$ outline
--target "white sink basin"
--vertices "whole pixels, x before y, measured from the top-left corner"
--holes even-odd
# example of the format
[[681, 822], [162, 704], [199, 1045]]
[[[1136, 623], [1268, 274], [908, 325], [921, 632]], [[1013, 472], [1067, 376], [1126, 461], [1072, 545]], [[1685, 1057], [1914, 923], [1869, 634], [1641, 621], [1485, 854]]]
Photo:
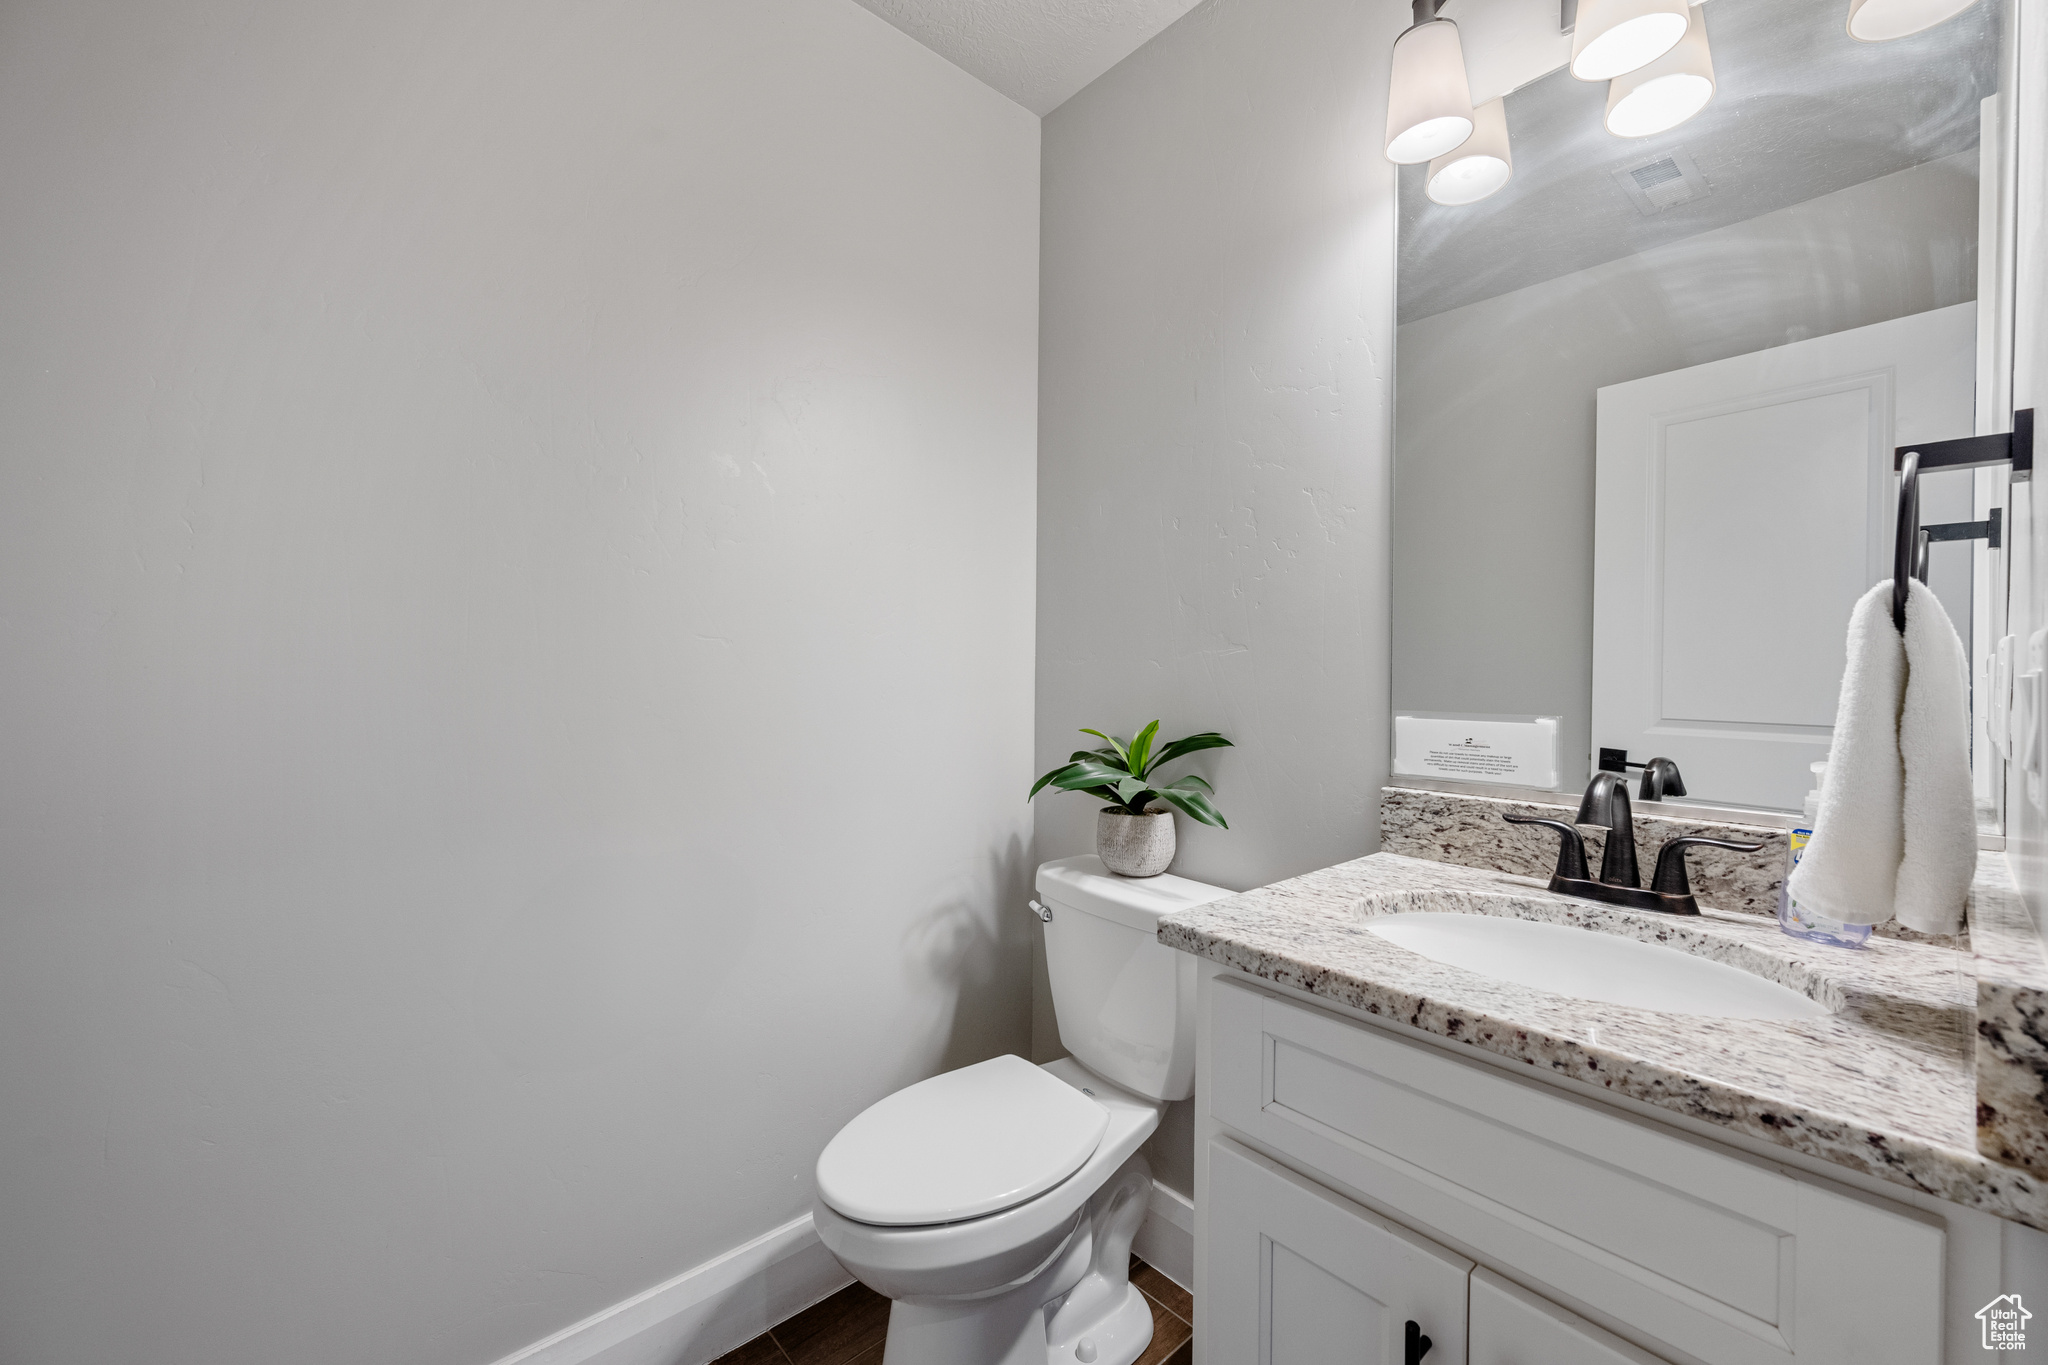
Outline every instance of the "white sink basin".
[[1742, 970], [1664, 946], [1570, 926], [1480, 914], [1413, 912], [1371, 917], [1363, 923], [1371, 933], [1432, 960], [1554, 994], [1636, 1008], [1702, 1016], [1751, 1019], [1801, 1019], [1826, 1017], [1831, 1011], [1805, 995]]

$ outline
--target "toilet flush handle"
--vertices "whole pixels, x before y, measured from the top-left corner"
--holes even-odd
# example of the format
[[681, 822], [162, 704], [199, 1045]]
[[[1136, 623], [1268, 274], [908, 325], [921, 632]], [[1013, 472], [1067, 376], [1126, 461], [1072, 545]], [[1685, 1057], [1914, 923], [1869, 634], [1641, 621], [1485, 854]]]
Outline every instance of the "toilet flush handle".
[[1050, 923], [1053, 917], [1051, 909], [1033, 898], [1028, 903], [1028, 907], [1042, 923]]

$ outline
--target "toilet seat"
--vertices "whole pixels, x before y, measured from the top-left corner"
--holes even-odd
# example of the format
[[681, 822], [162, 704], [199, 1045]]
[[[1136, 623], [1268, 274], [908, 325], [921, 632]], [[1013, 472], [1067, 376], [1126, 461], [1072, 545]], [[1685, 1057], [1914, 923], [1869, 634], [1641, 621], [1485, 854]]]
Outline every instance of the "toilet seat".
[[817, 1177], [820, 1196], [835, 1212], [858, 1222], [890, 1228], [942, 1224], [985, 1217], [1030, 1201], [1068, 1179], [1094, 1155], [1109, 1124], [1109, 1111], [1099, 1101], [1017, 1056], [1004, 1056], [928, 1079], [882, 1099], [847, 1124], [818, 1158]]
[[937, 1300], [957, 1296], [977, 1297], [1032, 1273], [1073, 1235], [1092, 1198], [1156, 1129], [1164, 1104], [1125, 1093], [1068, 1057], [1038, 1068], [1077, 1092], [1087, 1092], [1109, 1112], [1107, 1130], [1081, 1168], [1042, 1194], [1001, 1211], [957, 1222], [911, 1226], [878, 1225], [848, 1218], [820, 1196], [813, 1203], [814, 1226], [828, 1250], [865, 1283], [891, 1299]]

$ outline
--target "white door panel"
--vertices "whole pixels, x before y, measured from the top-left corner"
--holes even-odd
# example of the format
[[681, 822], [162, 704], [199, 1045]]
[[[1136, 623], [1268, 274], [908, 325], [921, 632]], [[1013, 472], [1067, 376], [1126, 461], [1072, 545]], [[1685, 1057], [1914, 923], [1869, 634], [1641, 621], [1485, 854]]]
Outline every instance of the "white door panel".
[[[1864, 498], [1839, 495], [1865, 486], [1874, 423], [1869, 390], [1845, 389], [1673, 422], [1666, 428], [1660, 517], [1663, 546], [1661, 621], [1661, 712], [1672, 720], [1831, 727], [1844, 660], [1844, 639], [1794, 611], [1757, 608], [1781, 600], [1785, 571], [1809, 585], [1809, 598], [1848, 607], [1868, 584], [1869, 514]], [[1759, 650], [1777, 661], [1772, 669], [1754, 667]], [[1730, 649], [1729, 640], [1750, 636], [1752, 648]], [[1784, 458], [1785, 448], [1802, 450], [1803, 458]]]
[[1403, 1365], [1404, 1331], [1411, 1319], [1429, 1339], [1428, 1365], [1466, 1365], [1467, 1279], [1473, 1264], [1229, 1141], [1211, 1142], [1208, 1175], [1210, 1266], [1204, 1312], [1211, 1333], [1202, 1350], [1208, 1365]]
[[[1871, 584], [1889, 577], [1896, 481], [1891, 468], [1894, 446], [1973, 434], [1975, 304], [1964, 304], [1603, 388], [1598, 395], [1592, 744], [1675, 759], [1693, 796], [1707, 800], [1797, 809], [1810, 785], [1808, 765], [1825, 754], [1831, 739], [1850, 606]], [[1970, 474], [1931, 476], [1923, 485], [1923, 521], [1970, 519]], [[1966, 571], [1943, 596], [1962, 630], [1971, 620]]]

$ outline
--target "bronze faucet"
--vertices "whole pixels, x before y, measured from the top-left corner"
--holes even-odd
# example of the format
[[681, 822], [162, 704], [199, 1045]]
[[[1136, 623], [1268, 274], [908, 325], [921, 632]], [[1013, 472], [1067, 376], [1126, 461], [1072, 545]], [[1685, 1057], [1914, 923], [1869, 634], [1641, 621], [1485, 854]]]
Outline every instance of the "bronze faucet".
[[[1695, 844], [1751, 853], [1764, 847], [1763, 843], [1740, 843], [1697, 836], [1681, 836], [1666, 841], [1660, 848], [1650, 889], [1641, 888], [1632, 813], [1625, 775], [1603, 770], [1595, 774], [1585, 791], [1574, 823], [1544, 818], [1503, 815], [1509, 823], [1540, 825], [1557, 830], [1561, 836], [1560, 859], [1547, 887], [1555, 893], [1642, 910], [1697, 916], [1699, 907], [1689, 885], [1684, 849]], [[1600, 826], [1607, 830], [1599, 877], [1590, 877], [1583, 837], [1576, 825]], [[1665, 759], [1653, 759], [1646, 767], [1658, 774], [1660, 789], [1683, 791], [1675, 765]], [[1650, 786], [1650, 772], [1645, 773], [1645, 786]]]

